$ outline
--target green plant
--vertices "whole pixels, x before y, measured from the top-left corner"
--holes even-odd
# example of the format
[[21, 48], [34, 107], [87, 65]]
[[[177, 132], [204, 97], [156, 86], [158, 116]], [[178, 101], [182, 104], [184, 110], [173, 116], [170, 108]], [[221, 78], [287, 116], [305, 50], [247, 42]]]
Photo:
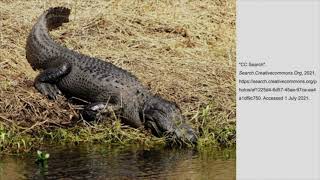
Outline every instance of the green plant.
[[37, 156], [36, 163], [44, 165], [42, 164], [46, 164], [48, 159], [49, 159], [50, 155], [49, 153], [43, 152], [39, 150], [37, 152]]

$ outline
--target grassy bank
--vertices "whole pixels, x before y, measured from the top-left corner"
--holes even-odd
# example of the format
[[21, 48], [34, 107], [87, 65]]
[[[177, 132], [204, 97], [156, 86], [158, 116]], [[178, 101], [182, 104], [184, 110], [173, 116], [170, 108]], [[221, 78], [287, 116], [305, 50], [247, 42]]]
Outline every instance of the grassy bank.
[[184, 114], [190, 122], [200, 133], [199, 147], [224, 146], [235, 145], [235, 0], [195, 1], [100, 1], [96, 0], [82, 1], [40, 1], [0, 0], [1, 21], [0, 44], [0, 147], [1, 151], [27, 151], [47, 141], [75, 143], [84, 142], [99, 142], [129, 144], [134, 143], [150, 146], [163, 144], [163, 140], [152, 136], [149, 132], [135, 129], [121, 125], [120, 121], [112, 115], [103, 122], [96, 124], [90, 124], [80, 121], [77, 114], [80, 107], [69, 103], [62, 96], [56, 101], [49, 101], [33, 88], [33, 81], [37, 73], [32, 70], [25, 57], [25, 48], [26, 38], [37, 18], [47, 8], [55, 6], [65, 6], [72, 9], [70, 22], [51, 33], [54, 40], [69, 48], [88, 55], [104, 59], [131, 72], [138, 77], [145, 86], [149, 87], [151, 91], [179, 104]]

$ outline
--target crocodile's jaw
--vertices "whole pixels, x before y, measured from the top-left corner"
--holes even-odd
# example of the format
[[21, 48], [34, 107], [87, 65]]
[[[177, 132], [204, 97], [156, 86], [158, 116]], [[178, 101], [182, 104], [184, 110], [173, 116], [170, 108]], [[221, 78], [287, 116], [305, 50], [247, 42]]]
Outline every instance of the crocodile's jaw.
[[146, 128], [151, 129], [152, 133], [156, 136], [161, 137], [165, 136], [167, 140], [171, 143], [176, 142], [180, 144], [196, 144], [198, 138], [194, 130], [190, 126], [186, 124], [180, 110], [177, 105], [173, 103], [158, 97], [156, 97], [148, 102], [144, 110], [143, 115]]
[[174, 143], [183, 144], [197, 144], [198, 137], [196, 133], [190, 126], [186, 124], [183, 124], [181, 125], [175, 129], [172, 140]]

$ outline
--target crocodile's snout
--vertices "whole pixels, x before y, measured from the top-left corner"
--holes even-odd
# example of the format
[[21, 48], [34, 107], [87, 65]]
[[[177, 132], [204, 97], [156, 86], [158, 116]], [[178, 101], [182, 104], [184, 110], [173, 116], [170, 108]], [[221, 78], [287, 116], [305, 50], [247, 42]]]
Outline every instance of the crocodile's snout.
[[172, 140], [177, 143], [182, 144], [197, 144], [198, 137], [196, 133], [190, 126], [186, 124], [183, 124], [181, 125], [175, 129]]
[[145, 126], [152, 131], [153, 134], [159, 137], [165, 136], [167, 140], [170, 144], [196, 144], [198, 139], [196, 134], [194, 130], [190, 126], [186, 124], [180, 110], [177, 105], [171, 102], [165, 100], [161, 98], [157, 98], [152, 100], [151, 100], [145, 109], [144, 114], [144, 118]]
[[155, 121], [147, 121], [146, 124], [147, 128], [151, 129], [152, 133], [157, 136], [160, 137], [165, 136], [167, 141], [172, 145], [175, 144], [179, 145], [190, 144], [196, 145], [197, 143], [198, 138], [197, 134], [189, 125], [185, 124], [183, 124], [179, 126], [173, 126], [169, 128], [166, 129], [159, 126], [157, 125], [160, 124], [155, 122]]

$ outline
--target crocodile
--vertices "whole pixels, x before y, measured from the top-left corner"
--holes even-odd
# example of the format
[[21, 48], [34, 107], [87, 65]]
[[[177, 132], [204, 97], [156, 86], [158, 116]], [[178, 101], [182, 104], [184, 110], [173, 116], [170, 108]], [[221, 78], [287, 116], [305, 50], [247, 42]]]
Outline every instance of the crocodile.
[[99, 114], [108, 107], [115, 107], [119, 109], [121, 122], [135, 128], [144, 128], [151, 131], [156, 137], [163, 137], [170, 142], [183, 142], [196, 144], [198, 137], [194, 129], [186, 123], [186, 119], [182, 114], [180, 109], [177, 104], [152, 93], [149, 89], [142, 85], [138, 78], [131, 73], [109, 62], [82, 54], [62, 46], [54, 41], [49, 35], [49, 31], [57, 28], [63, 24], [69, 22], [69, 17], [71, 9], [64, 7], [52, 7], [47, 10], [38, 18], [27, 39], [26, 48], [26, 58], [33, 69], [40, 71], [34, 81], [34, 87], [42, 94], [50, 99], [55, 99], [60, 95], [75, 97], [89, 102], [80, 113], [83, 118], [88, 121], [92, 121], [97, 119]]

